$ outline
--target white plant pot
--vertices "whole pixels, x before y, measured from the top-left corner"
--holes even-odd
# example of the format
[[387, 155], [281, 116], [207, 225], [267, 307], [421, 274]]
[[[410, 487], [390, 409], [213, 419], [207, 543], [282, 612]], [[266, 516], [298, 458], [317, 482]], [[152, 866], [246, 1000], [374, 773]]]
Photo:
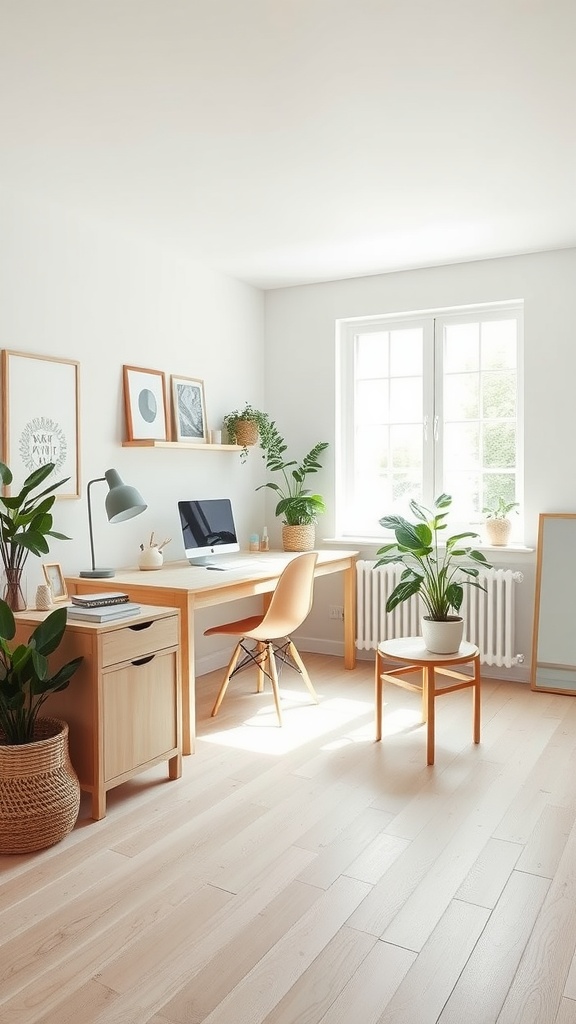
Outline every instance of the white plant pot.
[[421, 629], [426, 649], [433, 653], [444, 654], [453, 654], [458, 652], [463, 638], [464, 622], [463, 618], [459, 616], [451, 616], [445, 621], [439, 621], [433, 620], [424, 615], [421, 620]]
[[485, 532], [488, 543], [493, 546], [505, 546], [508, 544], [512, 525], [510, 519], [492, 518], [485, 521]]

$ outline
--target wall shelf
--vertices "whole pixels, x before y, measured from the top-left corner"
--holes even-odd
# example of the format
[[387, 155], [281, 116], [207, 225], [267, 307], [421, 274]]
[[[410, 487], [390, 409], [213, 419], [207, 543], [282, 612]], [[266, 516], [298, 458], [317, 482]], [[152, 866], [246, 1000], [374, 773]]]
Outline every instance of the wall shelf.
[[221, 451], [238, 452], [242, 449], [240, 445], [182, 442], [147, 439], [145, 440], [123, 441], [122, 446], [127, 447], [167, 448], [180, 449], [189, 449], [201, 451]]

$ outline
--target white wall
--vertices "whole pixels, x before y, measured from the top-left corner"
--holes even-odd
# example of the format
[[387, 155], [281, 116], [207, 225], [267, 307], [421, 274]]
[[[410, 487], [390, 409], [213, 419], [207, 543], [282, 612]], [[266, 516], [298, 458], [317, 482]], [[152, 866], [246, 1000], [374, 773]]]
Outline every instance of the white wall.
[[[121, 367], [126, 363], [205, 380], [208, 426], [219, 427], [224, 414], [247, 400], [263, 406], [263, 297], [260, 291], [154, 247], [141, 238], [121, 234], [111, 226], [84, 221], [61, 210], [0, 190], [0, 348], [80, 360], [81, 368], [81, 499], [56, 501], [55, 528], [73, 538], [68, 542], [52, 542], [49, 560], [60, 562], [66, 574], [74, 574], [90, 565], [86, 496], [87, 480], [102, 476], [107, 467], [116, 467], [124, 479], [138, 487], [150, 506], [142, 516], [114, 526], [104, 518], [105, 484], [92, 488], [97, 563], [119, 567], [136, 563], [139, 545], [154, 530], [157, 536], [174, 538], [165, 553], [168, 559], [184, 557], [176, 505], [179, 498], [231, 496], [236, 511], [240, 536], [247, 543], [249, 533], [263, 525], [263, 495], [254, 491], [261, 469], [254, 457], [243, 467], [236, 453], [123, 448], [124, 426]], [[41, 561], [30, 555], [27, 564], [27, 592], [32, 599], [41, 576]], [[200, 641], [198, 654], [215, 649], [213, 641]]]
[[[576, 510], [576, 485], [574, 435], [574, 382], [576, 378], [576, 249], [468, 263], [271, 291], [266, 294], [266, 382], [267, 408], [279, 424], [296, 458], [318, 440], [334, 440], [335, 404], [335, 320], [339, 318], [437, 308], [510, 299], [525, 299], [524, 375], [525, 379], [525, 492], [523, 500], [527, 546], [536, 544], [538, 512]], [[523, 668], [510, 670], [511, 675], [527, 679], [530, 656], [533, 606], [534, 554], [498, 559], [524, 571], [526, 578], [518, 591], [517, 646], [527, 659]], [[332, 590], [329, 578], [317, 586], [314, 610], [306, 626], [310, 638], [325, 650], [339, 649], [339, 630], [328, 618], [328, 603], [337, 603], [338, 594]], [[329, 510], [317, 527], [318, 537], [334, 535], [334, 449], [332, 445], [325, 460], [326, 469], [314, 482], [327, 499]], [[372, 558], [375, 549], [365, 548], [361, 553]], [[278, 524], [272, 537], [278, 538]]]

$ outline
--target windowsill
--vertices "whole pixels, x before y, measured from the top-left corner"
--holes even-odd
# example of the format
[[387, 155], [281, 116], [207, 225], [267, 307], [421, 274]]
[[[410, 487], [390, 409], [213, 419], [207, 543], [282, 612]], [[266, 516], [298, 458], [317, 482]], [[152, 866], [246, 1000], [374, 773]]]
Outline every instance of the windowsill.
[[[377, 538], [348, 536], [346, 537], [326, 537], [322, 538], [323, 543], [335, 547], [339, 545], [349, 548], [379, 548], [394, 541], [393, 535], [389, 539], [381, 537]], [[475, 549], [493, 554], [499, 554], [525, 556], [534, 553], [535, 549], [518, 542], [507, 545], [492, 546], [481, 542], [474, 545]]]

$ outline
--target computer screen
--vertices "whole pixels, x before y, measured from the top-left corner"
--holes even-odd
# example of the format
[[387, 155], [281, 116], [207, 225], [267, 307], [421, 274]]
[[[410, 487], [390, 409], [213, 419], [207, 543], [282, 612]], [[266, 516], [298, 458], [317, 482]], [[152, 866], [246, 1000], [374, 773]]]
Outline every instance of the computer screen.
[[230, 499], [217, 499], [183, 500], [178, 502], [178, 506], [186, 557], [192, 565], [205, 565], [214, 560], [214, 555], [236, 552], [240, 550]]

